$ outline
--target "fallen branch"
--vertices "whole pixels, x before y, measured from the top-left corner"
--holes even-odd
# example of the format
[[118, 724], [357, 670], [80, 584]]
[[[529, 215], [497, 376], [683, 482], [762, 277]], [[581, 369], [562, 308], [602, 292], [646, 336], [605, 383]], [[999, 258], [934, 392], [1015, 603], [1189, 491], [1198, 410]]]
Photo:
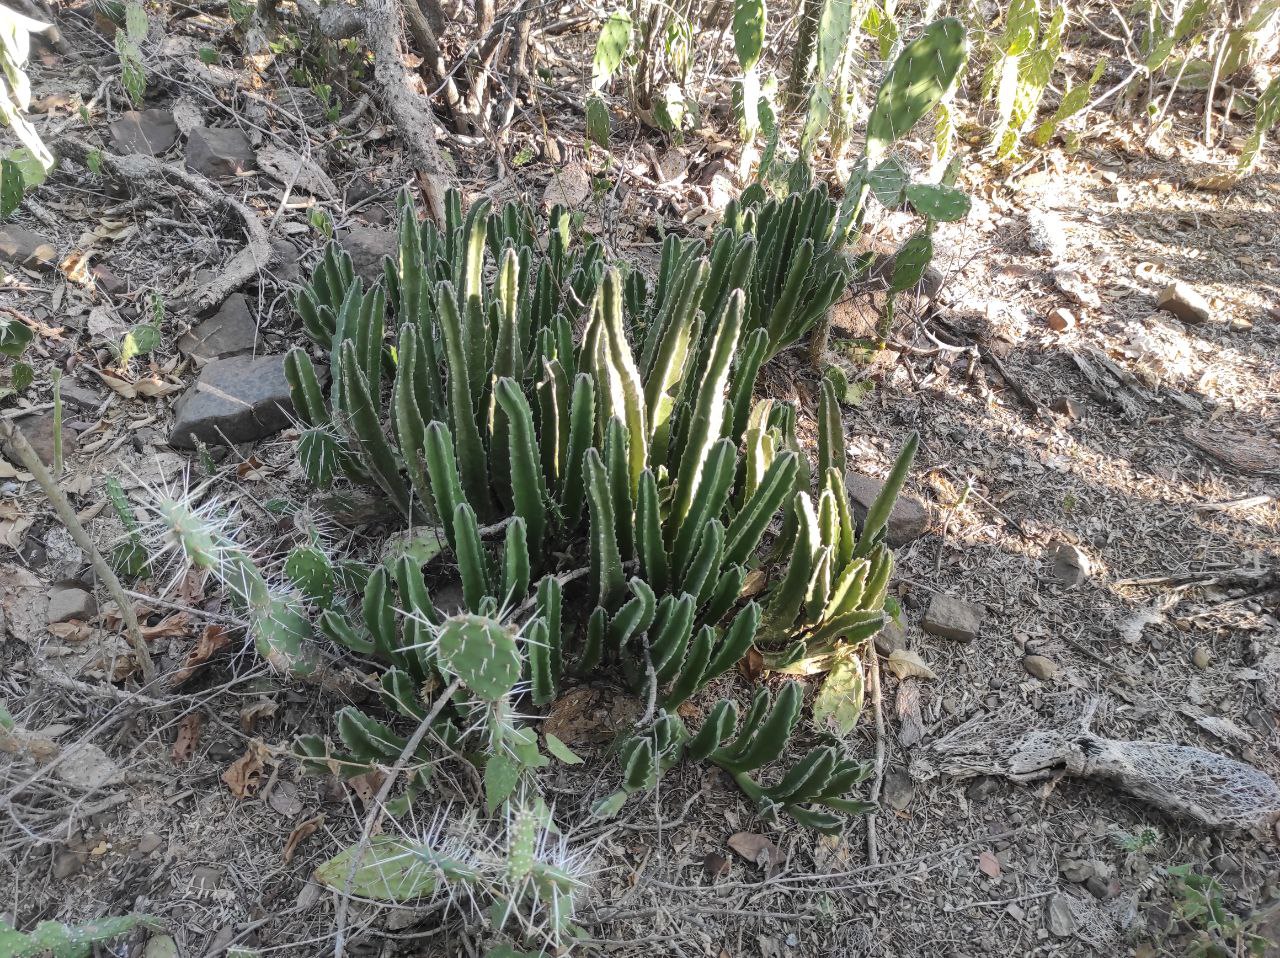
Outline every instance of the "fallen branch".
[[246, 246], [235, 255], [214, 279], [193, 294], [191, 306], [195, 312], [204, 312], [219, 306], [227, 297], [250, 281], [271, 264], [273, 254], [268, 232], [254, 212], [234, 198], [218, 189], [206, 178], [177, 165], [163, 163], [152, 157], [141, 155], [119, 155], [98, 150], [72, 136], [59, 141], [60, 152], [83, 163], [91, 152], [96, 152], [105, 168], [140, 191], [152, 194], [161, 182], [175, 182], [211, 205], [222, 209], [242, 221], [247, 239]]

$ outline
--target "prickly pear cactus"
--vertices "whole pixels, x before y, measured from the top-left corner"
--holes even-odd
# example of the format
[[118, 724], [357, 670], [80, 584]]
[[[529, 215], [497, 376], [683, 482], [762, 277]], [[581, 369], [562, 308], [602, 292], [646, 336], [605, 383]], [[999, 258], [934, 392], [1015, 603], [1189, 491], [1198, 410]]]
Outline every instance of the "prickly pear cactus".
[[456, 676], [469, 691], [485, 701], [494, 702], [506, 696], [520, 679], [522, 661], [512, 629], [492, 619], [481, 615], [465, 614], [451, 617], [440, 626], [437, 641], [439, 659], [446, 669]]

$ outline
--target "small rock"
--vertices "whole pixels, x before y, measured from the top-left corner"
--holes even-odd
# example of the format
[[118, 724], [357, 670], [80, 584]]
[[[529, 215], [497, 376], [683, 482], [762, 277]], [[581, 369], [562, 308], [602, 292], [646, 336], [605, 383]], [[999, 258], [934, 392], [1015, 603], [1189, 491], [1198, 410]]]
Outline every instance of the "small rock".
[[[909, 495], [900, 493], [891, 510], [886, 529], [886, 541], [889, 546], [896, 548], [907, 544], [924, 535], [929, 529], [929, 514], [927, 505]], [[864, 523], [868, 511], [885, 484], [876, 478], [850, 472], [846, 477], [846, 485], [851, 507], [859, 523]]]
[[1198, 324], [1209, 322], [1213, 316], [1210, 304], [1198, 291], [1183, 282], [1176, 282], [1162, 289], [1157, 298], [1157, 308], [1170, 312], [1185, 323]]
[[983, 802], [992, 796], [998, 788], [997, 778], [990, 776], [982, 776], [973, 781], [966, 790], [966, 796], [970, 802]]
[[290, 285], [298, 285], [302, 279], [301, 255], [298, 249], [294, 244], [283, 238], [277, 238], [272, 241], [273, 258], [272, 277], [278, 282]]
[[1066, 880], [1076, 883], [1083, 883], [1097, 875], [1092, 863], [1085, 861], [1068, 859], [1064, 861], [1060, 867], [1060, 872]]
[[129, 286], [128, 280], [118, 275], [105, 265], [97, 264], [91, 268], [94, 286], [111, 296], [119, 296], [128, 292]]
[[[54, 459], [54, 435], [55, 419], [53, 410], [17, 419], [16, 424], [42, 462], [48, 466], [52, 466]], [[62, 425], [62, 451], [65, 462], [77, 449], [76, 430], [64, 421]], [[16, 460], [16, 456], [5, 443], [4, 451], [11, 458]]]
[[1057, 332], [1065, 332], [1075, 327], [1077, 321], [1073, 313], [1069, 310], [1061, 307], [1057, 307], [1050, 311], [1046, 317], [1046, 321], [1049, 328]]
[[84, 863], [83, 856], [69, 849], [58, 852], [54, 859], [52, 870], [53, 877], [57, 880], [64, 880], [76, 874], [82, 870]]
[[71, 380], [64, 378], [60, 390], [62, 399], [65, 407], [74, 408], [80, 411], [96, 414], [106, 397], [101, 393]]
[[340, 246], [351, 258], [355, 273], [369, 284], [375, 282], [384, 275], [383, 257], [397, 256], [398, 238], [395, 231], [361, 226], [353, 226], [338, 232], [337, 240]]
[[62, 754], [61, 760], [55, 768], [55, 773], [62, 781], [79, 789], [93, 790], [107, 784], [119, 776], [119, 768], [100, 746], [85, 742], [80, 742], [72, 746]]
[[185, 160], [187, 168], [212, 179], [237, 176], [256, 169], [256, 156], [247, 136], [238, 129], [199, 127], [191, 131], [186, 147]]
[[160, 835], [154, 832], [146, 832], [140, 838], [135, 850], [138, 856], [141, 857], [149, 855], [158, 849], [163, 845], [163, 840]]
[[1077, 419], [1081, 418], [1083, 414], [1083, 410], [1080, 404], [1073, 399], [1065, 396], [1060, 396], [1053, 399], [1050, 404], [1050, 407], [1053, 411], [1066, 416], [1071, 419]]
[[49, 271], [56, 267], [58, 257], [55, 249], [45, 238], [30, 230], [16, 224], [8, 224], [0, 227], [0, 260], [35, 270]]
[[294, 413], [283, 366], [283, 356], [252, 357], [243, 355], [213, 360], [204, 366], [196, 382], [183, 395], [174, 406], [175, 422], [168, 442], [176, 448], [193, 448], [197, 439], [210, 445], [225, 445], [258, 440], [279, 431], [288, 425]]
[[177, 345], [181, 352], [203, 364], [213, 359], [253, 352], [258, 344], [258, 333], [256, 320], [250, 310], [247, 298], [241, 293], [231, 294], [214, 314], [203, 320], [179, 338]]
[[190, 874], [190, 888], [197, 895], [212, 893], [222, 884], [224, 873], [222, 868], [215, 866], [197, 866]]
[[934, 593], [922, 624], [925, 631], [933, 635], [962, 642], [970, 642], [978, 636], [985, 611], [982, 606], [940, 593]]
[[131, 111], [126, 113], [110, 125], [111, 139], [117, 153], [157, 156], [167, 152], [177, 140], [179, 131], [172, 113], [162, 109], [149, 109], [141, 112]]
[[50, 625], [74, 620], [89, 621], [96, 617], [98, 609], [96, 600], [92, 593], [79, 587], [55, 588], [50, 592], [47, 616]]
[[1049, 897], [1046, 907], [1046, 921], [1050, 933], [1056, 937], [1067, 937], [1075, 933], [1076, 923], [1067, 895], [1057, 893]]
[[1197, 645], [1192, 649], [1191, 659], [1194, 665], [1201, 670], [1208, 670], [1211, 660], [1210, 651], [1204, 645]]
[[1027, 655], [1022, 660], [1022, 666], [1032, 676], [1042, 681], [1052, 680], [1058, 671], [1058, 666], [1049, 658], [1039, 655]]
[[1054, 576], [1065, 584], [1071, 586], [1079, 585], [1091, 576], [1091, 563], [1087, 555], [1075, 545], [1058, 539], [1050, 547]]
[[883, 783], [882, 796], [885, 802], [897, 811], [902, 811], [909, 807], [915, 797], [914, 784], [910, 776], [904, 769], [891, 769], [886, 773]]
[[1098, 876], [1091, 876], [1084, 883], [1087, 890], [1098, 900], [1105, 900], [1112, 897], [1109, 883]]
[[1068, 247], [1065, 221], [1056, 213], [1032, 209], [1027, 214], [1028, 229], [1027, 236], [1028, 244], [1032, 251], [1042, 255], [1046, 255], [1056, 261], [1061, 261], [1067, 259]]
[[886, 658], [895, 651], [902, 651], [907, 649], [906, 631], [902, 624], [892, 617], [886, 619], [885, 624], [875, 636], [873, 640], [877, 653]]

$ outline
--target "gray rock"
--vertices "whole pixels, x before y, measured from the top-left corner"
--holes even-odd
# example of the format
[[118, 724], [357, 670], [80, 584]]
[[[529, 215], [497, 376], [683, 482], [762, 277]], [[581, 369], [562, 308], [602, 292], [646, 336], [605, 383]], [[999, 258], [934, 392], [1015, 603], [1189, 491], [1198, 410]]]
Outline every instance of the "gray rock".
[[1076, 929], [1076, 921], [1071, 909], [1068, 897], [1060, 892], [1049, 897], [1046, 907], [1046, 923], [1051, 934], [1057, 937], [1070, 937]]
[[978, 636], [985, 610], [982, 606], [940, 593], [934, 593], [922, 624], [925, 631], [933, 635], [962, 642], [970, 642]]
[[384, 495], [376, 495], [359, 488], [316, 494], [308, 503], [343, 526], [354, 528], [375, 523], [401, 520], [402, 516], [396, 508], [390, 504]]
[[96, 617], [98, 610], [96, 599], [91, 592], [79, 587], [54, 588], [50, 593], [47, 617], [50, 625], [74, 620], [89, 621]]
[[75, 875], [82, 870], [84, 863], [84, 856], [68, 849], [64, 849], [55, 855], [52, 870], [52, 875], [55, 880], [64, 880]]
[[128, 292], [130, 282], [125, 278], [120, 276], [105, 265], [97, 264], [92, 267], [91, 271], [95, 288], [99, 289], [112, 296], [118, 296]]
[[179, 350], [202, 363], [218, 358], [253, 352], [258, 343], [256, 321], [250, 310], [248, 300], [243, 294], [233, 293], [214, 314], [203, 320], [178, 339]]
[[141, 112], [132, 111], [126, 113], [110, 125], [110, 134], [116, 153], [157, 156], [167, 152], [176, 142], [179, 132], [172, 113], [161, 109], [149, 109]]
[[1028, 655], [1023, 658], [1022, 665], [1028, 674], [1042, 681], [1052, 680], [1058, 671], [1058, 666], [1050, 659], [1041, 655]]
[[284, 356], [251, 357], [243, 355], [213, 360], [204, 366], [196, 382], [184, 393], [175, 406], [175, 423], [168, 442], [176, 448], [193, 448], [197, 439], [209, 445], [224, 445], [259, 440], [288, 426], [294, 413], [283, 367]]
[[876, 635], [873, 640], [875, 647], [879, 655], [887, 657], [894, 651], [906, 650], [907, 645], [905, 628], [896, 620], [892, 618], [887, 618], [883, 627]]
[[279, 282], [290, 285], [297, 285], [302, 281], [303, 275], [300, 252], [294, 244], [282, 238], [272, 240], [271, 246], [273, 251], [273, 264], [271, 272], [273, 278]]
[[[23, 417], [15, 421], [15, 425], [19, 428], [41, 461], [49, 467], [54, 463], [54, 411], [42, 413]], [[63, 460], [69, 458], [77, 449], [76, 430], [67, 423], [64, 418], [62, 429]], [[9, 444], [5, 444], [4, 450], [10, 458], [16, 459], [16, 454], [9, 449]]]
[[30, 230], [16, 224], [8, 224], [0, 227], [0, 260], [31, 269], [48, 271], [56, 267], [58, 258], [56, 250], [45, 238]]
[[1065, 584], [1072, 586], [1078, 585], [1090, 578], [1093, 567], [1088, 556], [1075, 545], [1058, 539], [1050, 547], [1054, 576]]
[[886, 773], [883, 783], [882, 795], [885, 802], [896, 810], [902, 811], [909, 807], [915, 797], [914, 784], [910, 776], [905, 770], [897, 769], [891, 769]]
[[224, 128], [199, 127], [191, 131], [186, 147], [185, 160], [187, 168], [213, 179], [236, 176], [255, 169], [257, 165], [255, 153], [246, 135], [237, 129]]
[[395, 231], [361, 226], [354, 226], [340, 231], [337, 238], [340, 245], [351, 257], [355, 273], [363, 278], [367, 284], [371, 284], [384, 275], [383, 259], [387, 256], [395, 256], [399, 244]]
[[1032, 251], [1049, 257], [1056, 261], [1066, 260], [1068, 253], [1068, 246], [1065, 221], [1056, 213], [1031, 209], [1027, 215], [1028, 229], [1027, 236], [1028, 244]]
[[973, 781], [966, 790], [966, 796], [970, 802], [983, 802], [990, 798], [996, 791], [998, 787], [998, 782], [996, 778], [991, 776], [982, 776]]
[[64, 379], [61, 388], [61, 397], [66, 407], [73, 408], [83, 412], [96, 413], [101, 406], [106, 397], [101, 393], [75, 382]]
[[[890, 512], [886, 530], [886, 541], [890, 547], [901, 547], [924, 535], [929, 529], [929, 512], [927, 506], [919, 500], [904, 493], [899, 495]], [[867, 513], [885, 483], [875, 478], [851, 472], [846, 477], [846, 485], [851, 507], [859, 523], [865, 522]]]
[[1083, 883], [1096, 876], [1096, 871], [1091, 862], [1069, 859], [1062, 862], [1060, 872], [1066, 880], [1077, 883]]
[[1110, 883], [1097, 876], [1092, 876], [1086, 880], [1085, 885], [1086, 889], [1098, 900], [1105, 900], [1112, 897]]
[[1212, 318], [1212, 308], [1206, 299], [1197, 291], [1185, 283], [1176, 282], [1162, 289], [1157, 298], [1157, 308], [1170, 312], [1185, 323], [1198, 324], [1209, 322]]
[[1199, 669], [1203, 671], [1208, 669], [1211, 663], [1211, 655], [1208, 649], [1203, 645], [1196, 645], [1193, 649], [1191, 655], [1191, 659], [1194, 665]]

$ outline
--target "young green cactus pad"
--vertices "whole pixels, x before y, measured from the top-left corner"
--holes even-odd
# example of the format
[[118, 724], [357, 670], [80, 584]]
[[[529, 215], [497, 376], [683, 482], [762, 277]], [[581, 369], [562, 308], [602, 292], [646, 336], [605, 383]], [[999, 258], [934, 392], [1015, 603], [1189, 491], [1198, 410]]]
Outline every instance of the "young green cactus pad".
[[464, 614], [450, 617], [438, 628], [437, 651], [443, 665], [461, 680], [470, 691], [482, 699], [492, 702], [506, 696], [520, 679], [522, 661], [512, 630], [493, 619], [477, 615]]

